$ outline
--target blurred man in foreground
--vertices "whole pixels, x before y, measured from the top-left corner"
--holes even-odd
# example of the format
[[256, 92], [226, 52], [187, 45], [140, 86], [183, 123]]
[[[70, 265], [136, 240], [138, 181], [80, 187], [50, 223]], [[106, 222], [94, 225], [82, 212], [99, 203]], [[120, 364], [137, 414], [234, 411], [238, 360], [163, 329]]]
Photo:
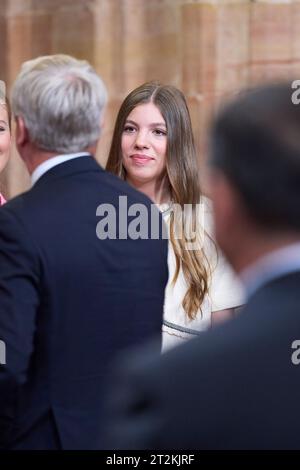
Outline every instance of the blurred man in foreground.
[[182, 347], [155, 359], [149, 354], [139, 355], [137, 360], [127, 360], [116, 376], [115, 396], [111, 401], [111, 420], [108, 429], [108, 446], [125, 449], [299, 449], [298, 424], [300, 420], [299, 398], [300, 374], [298, 353], [300, 332], [300, 106], [292, 104], [292, 86], [288, 83], [263, 87], [240, 95], [237, 100], [221, 111], [214, 123], [212, 131], [211, 168], [211, 195], [214, 205], [217, 240], [228, 259], [243, 281], [248, 295], [248, 302], [238, 317]]

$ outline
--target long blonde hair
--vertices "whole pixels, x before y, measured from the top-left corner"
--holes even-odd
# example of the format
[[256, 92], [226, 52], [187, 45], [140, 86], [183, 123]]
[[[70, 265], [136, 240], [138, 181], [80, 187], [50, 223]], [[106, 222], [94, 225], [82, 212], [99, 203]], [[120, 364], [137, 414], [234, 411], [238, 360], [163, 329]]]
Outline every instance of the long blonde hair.
[[0, 105], [4, 107], [6, 109], [8, 117], [8, 121], [10, 132], [11, 130], [11, 120], [12, 116], [11, 113], [11, 107], [8, 99], [5, 93], [2, 92], [0, 87]]
[[[12, 120], [12, 116], [10, 103], [6, 94], [5, 89], [3, 90], [0, 82], [0, 106], [2, 106], [6, 111], [8, 116], [8, 120], [9, 132], [11, 133]], [[6, 189], [5, 184], [3, 180], [2, 174], [0, 177], [0, 181], [1, 193], [6, 193]]]
[[[136, 106], [150, 102], [154, 103], [160, 111], [166, 123], [167, 131], [166, 170], [169, 181], [171, 200], [184, 211], [184, 204], [190, 204], [192, 208], [189, 224], [192, 231], [196, 226], [197, 216], [197, 206], [201, 200], [201, 193], [199, 181], [199, 172], [189, 111], [183, 93], [175, 87], [168, 85], [163, 85], [158, 82], [147, 82], [134, 90], [126, 97], [120, 108], [116, 121], [106, 169], [126, 180], [126, 171], [122, 163], [121, 139], [127, 117]], [[190, 250], [186, 249], [187, 244], [191, 240], [189, 232], [181, 227], [182, 221], [176, 217], [176, 212], [170, 211], [170, 240], [175, 253], [176, 265], [175, 273], [172, 281], [174, 286], [181, 267], [187, 284], [187, 290], [182, 303], [183, 308], [190, 319], [194, 319], [203, 302], [204, 298], [208, 291], [209, 265], [200, 240], [194, 240], [199, 248]], [[182, 237], [176, 238], [176, 233], [182, 233]]]

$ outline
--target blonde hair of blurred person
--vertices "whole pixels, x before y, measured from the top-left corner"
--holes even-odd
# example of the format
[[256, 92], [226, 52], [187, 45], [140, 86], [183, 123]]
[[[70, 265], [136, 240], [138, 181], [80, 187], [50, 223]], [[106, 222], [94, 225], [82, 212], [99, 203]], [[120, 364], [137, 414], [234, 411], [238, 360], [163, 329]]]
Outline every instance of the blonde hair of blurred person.
[[[207, 226], [201, 227], [201, 219], [210, 218], [209, 201], [202, 195], [199, 180], [199, 169], [189, 111], [183, 93], [178, 89], [169, 85], [163, 85], [158, 82], [148, 82], [135, 89], [126, 97], [121, 106], [117, 117], [106, 169], [122, 178], [137, 189], [143, 192], [159, 206], [169, 229], [170, 244], [169, 249], [169, 280], [166, 292], [163, 333], [163, 350], [198, 334], [209, 327], [212, 321], [210, 295], [217, 259], [214, 243], [207, 232]], [[222, 303], [222, 308], [217, 308], [219, 318], [231, 315], [226, 309], [240, 305], [240, 295], [237, 302]], [[187, 216], [184, 208], [186, 204], [190, 205], [190, 211]], [[193, 240], [193, 249], [187, 249], [187, 245]], [[177, 209], [182, 209], [184, 220]]]
[[[8, 162], [10, 154], [11, 142], [11, 111], [9, 102], [4, 91], [1, 86], [1, 81], [0, 84], [0, 174], [4, 169]], [[0, 206], [4, 204], [6, 201], [3, 195], [0, 192]]]

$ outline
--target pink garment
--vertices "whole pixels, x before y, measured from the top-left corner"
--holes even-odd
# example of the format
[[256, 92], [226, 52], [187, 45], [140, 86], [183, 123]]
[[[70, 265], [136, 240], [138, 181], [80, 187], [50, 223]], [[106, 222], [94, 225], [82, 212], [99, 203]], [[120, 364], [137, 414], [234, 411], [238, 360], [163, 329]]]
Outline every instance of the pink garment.
[[0, 192], [0, 206], [1, 206], [6, 203], [6, 200]]

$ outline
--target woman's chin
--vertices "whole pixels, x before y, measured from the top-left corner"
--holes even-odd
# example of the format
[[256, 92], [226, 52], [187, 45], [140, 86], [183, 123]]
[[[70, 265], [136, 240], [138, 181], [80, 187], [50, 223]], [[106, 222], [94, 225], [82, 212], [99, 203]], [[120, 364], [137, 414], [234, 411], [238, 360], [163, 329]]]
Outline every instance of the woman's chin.
[[127, 172], [127, 180], [129, 180], [133, 182], [142, 183], [146, 183], [157, 179], [157, 177], [151, 173], [150, 172], [142, 171], [138, 171], [130, 174]]

